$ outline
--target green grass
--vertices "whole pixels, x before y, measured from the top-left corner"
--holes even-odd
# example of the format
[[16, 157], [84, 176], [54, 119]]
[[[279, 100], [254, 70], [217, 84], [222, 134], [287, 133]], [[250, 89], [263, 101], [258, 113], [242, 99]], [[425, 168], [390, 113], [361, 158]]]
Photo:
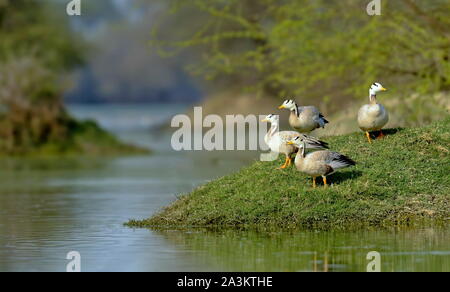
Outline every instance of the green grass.
[[332, 149], [348, 155], [358, 163], [356, 167], [345, 169], [329, 177], [333, 186], [325, 187], [321, 183], [317, 189], [312, 188], [311, 179], [293, 168], [281, 171], [274, 169], [283, 163], [283, 157], [275, 162], [258, 162], [234, 174], [219, 179], [198, 188], [191, 193], [183, 196], [150, 219], [140, 221], [132, 220], [126, 224], [133, 227], [176, 226], [180, 227], [207, 226], [237, 227], [244, 226], [342, 226], [367, 225], [371, 226], [404, 225], [422, 221], [445, 222], [449, 219], [450, 177], [450, 117], [422, 128], [390, 129], [385, 139], [375, 141], [369, 146], [362, 132], [348, 135], [325, 138]]

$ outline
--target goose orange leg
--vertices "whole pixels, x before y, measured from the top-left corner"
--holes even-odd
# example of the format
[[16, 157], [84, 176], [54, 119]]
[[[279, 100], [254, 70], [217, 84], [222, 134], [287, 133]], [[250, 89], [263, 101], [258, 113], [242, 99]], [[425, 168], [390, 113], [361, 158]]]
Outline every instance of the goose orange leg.
[[313, 177], [313, 188], [316, 188], [316, 177]]
[[366, 132], [366, 136], [367, 138], [369, 143], [371, 144], [372, 142], [370, 135], [370, 134], [367, 130]]
[[292, 158], [290, 157], [288, 157], [288, 163], [287, 167], [291, 166], [292, 164]]
[[326, 176], [323, 176], [323, 180], [324, 186], [325, 186], [329, 185], [327, 184], [327, 180]]
[[278, 169], [285, 169], [287, 166], [290, 159], [288, 158], [290, 157], [286, 157], [285, 163]]

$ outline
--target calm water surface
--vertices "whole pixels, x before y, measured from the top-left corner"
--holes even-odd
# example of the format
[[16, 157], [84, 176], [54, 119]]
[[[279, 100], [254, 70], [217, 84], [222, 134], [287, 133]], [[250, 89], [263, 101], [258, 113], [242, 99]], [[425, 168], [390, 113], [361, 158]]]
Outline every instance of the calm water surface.
[[65, 271], [68, 262], [65, 258], [69, 251], [78, 251], [82, 255], [82, 271], [365, 271], [368, 261], [365, 256], [371, 251], [379, 251], [382, 257], [382, 269], [386, 271], [450, 271], [449, 227], [406, 230], [384, 230], [349, 232], [317, 232], [307, 231], [263, 233], [243, 231], [169, 230], [155, 231], [125, 228], [122, 224], [132, 218], [145, 218], [176, 199], [176, 195], [192, 190], [195, 186], [238, 169], [254, 160], [257, 154], [235, 153], [176, 153], [170, 150], [170, 135], [157, 130], [159, 125], [172, 115], [184, 111], [186, 106], [127, 106], [70, 106], [72, 113], [81, 118], [93, 118], [125, 140], [154, 149], [155, 155], [112, 159], [3, 159], [0, 174], [0, 271]]

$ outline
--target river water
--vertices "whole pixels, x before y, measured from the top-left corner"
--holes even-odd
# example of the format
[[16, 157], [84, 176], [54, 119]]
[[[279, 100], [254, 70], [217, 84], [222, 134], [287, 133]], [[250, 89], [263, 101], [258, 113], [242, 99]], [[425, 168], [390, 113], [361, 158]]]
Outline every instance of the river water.
[[254, 231], [166, 230], [133, 229], [122, 226], [127, 220], [146, 218], [175, 199], [177, 195], [188, 192], [198, 185], [236, 170], [256, 159], [257, 153], [226, 152], [210, 153], [175, 152], [170, 149], [170, 133], [160, 131], [158, 126], [173, 115], [187, 110], [185, 105], [109, 105], [81, 106], [69, 106], [70, 111], [77, 117], [94, 119], [124, 140], [154, 149], [153, 155], [134, 157], [85, 159], [81, 158], [61, 159], [3, 159], [0, 174], [0, 271], [65, 271], [69, 261], [65, 258], [69, 252], [75, 251], [81, 254], [81, 271], [366, 271], [368, 263], [367, 254], [373, 251], [379, 252], [382, 271], [450, 271], [449, 227], [358, 231], [287, 231], [260, 233]]

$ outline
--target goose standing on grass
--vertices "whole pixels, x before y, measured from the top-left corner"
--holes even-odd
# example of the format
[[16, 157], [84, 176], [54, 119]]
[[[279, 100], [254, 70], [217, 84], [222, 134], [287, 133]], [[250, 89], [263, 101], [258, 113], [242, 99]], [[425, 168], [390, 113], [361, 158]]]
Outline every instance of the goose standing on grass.
[[297, 152], [297, 148], [293, 145], [288, 145], [288, 142], [296, 137], [301, 137], [305, 143], [306, 147], [313, 149], [328, 149], [328, 144], [313, 137], [309, 136], [293, 131], [283, 131], [279, 132], [279, 116], [271, 114], [261, 121], [271, 123], [271, 128], [265, 136], [265, 142], [273, 152], [285, 154], [286, 158], [285, 164], [279, 168], [284, 169], [292, 164], [292, 155]]
[[300, 149], [295, 159], [295, 163], [297, 170], [313, 177], [313, 187], [316, 188], [316, 178], [320, 176], [323, 178], [323, 182], [326, 187], [327, 183], [327, 177], [340, 169], [356, 165], [356, 163], [351, 159], [339, 153], [326, 150], [313, 152], [306, 154], [306, 142], [300, 137], [296, 137], [287, 143]]
[[389, 122], [389, 116], [388, 112], [383, 105], [377, 103], [376, 96], [378, 92], [387, 91], [380, 83], [375, 83], [371, 85], [369, 92], [369, 103], [361, 107], [358, 113], [358, 122], [360, 129], [365, 132], [369, 143], [372, 143], [370, 135], [370, 131], [380, 131], [378, 138], [382, 138], [384, 135], [381, 129]]
[[278, 109], [289, 109], [291, 112], [289, 119], [290, 126], [301, 133], [309, 133], [314, 130], [318, 128], [324, 128], [327, 123], [329, 123], [316, 107], [312, 106], [305, 106], [299, 107], [295, 101], [291, 100], [286, 100]]

